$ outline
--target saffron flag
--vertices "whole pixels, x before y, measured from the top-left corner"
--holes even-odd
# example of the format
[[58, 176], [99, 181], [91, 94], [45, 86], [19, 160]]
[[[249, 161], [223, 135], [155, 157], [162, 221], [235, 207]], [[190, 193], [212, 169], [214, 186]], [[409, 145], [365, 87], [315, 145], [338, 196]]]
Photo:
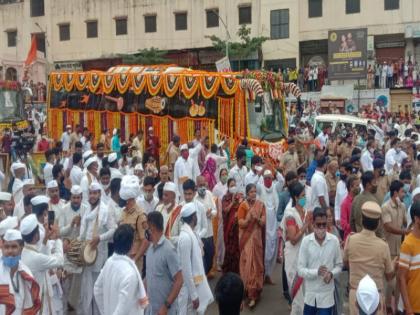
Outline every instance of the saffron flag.
[[37, 43], [36, 36], [34, 35], [32, 35], [31, 46], [29, 51], [25, 62], [25, 66], [28, 66], [32, 64], [35, 60], [37, 56]]

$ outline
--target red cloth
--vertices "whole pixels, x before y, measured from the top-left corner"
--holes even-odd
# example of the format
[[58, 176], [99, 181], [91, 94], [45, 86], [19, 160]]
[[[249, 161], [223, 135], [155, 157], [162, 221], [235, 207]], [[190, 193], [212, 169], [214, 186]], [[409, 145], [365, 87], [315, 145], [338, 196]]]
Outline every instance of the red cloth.
[[345, 241], [350, 233], [351, 233], [350, 220], [350, 219], [353, 197], [352, 195], [348, 194], [344, 199], [342, 202], [341, 207], [340, 221], [341, 227], [344, 233], [343, 241], [344, 240]]
[[25, 62], [25, 66], [27, 66], [33, 63], [35, 60], [37, 56], [37, 44], [36, 35], [32, 35], [31, 44], [30, 50], [29, 50], [26, 61]]
[[157, 160], [158, 160], [159, 154], [159, 150], [161, 146], [159, 138], [156, 136], [148, 136], [147, 142], [147, 146], [146, 151], [150, 154]]
[[39, 152], [46, 152], [49, 148], [49, 142], [46, 140], [41, 140], [38, 144], [38, 148], [37, 148]]

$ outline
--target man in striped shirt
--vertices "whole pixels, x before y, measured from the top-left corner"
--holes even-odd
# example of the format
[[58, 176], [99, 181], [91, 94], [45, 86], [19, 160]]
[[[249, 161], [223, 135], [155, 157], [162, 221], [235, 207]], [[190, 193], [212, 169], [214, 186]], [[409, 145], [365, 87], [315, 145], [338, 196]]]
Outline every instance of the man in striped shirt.
[[409, 315], [420, 314], [420, 300], [419, 296], [420, 288], [420, 202], [416, 201], [411, 207], [410, 216], [411, 214], [413, 228], [411, 233], [407, 235], [401, 247], [400, 252], [399, 267], [398, 276], [400, 285], [400, 289], [404, 304], [405, 315]]

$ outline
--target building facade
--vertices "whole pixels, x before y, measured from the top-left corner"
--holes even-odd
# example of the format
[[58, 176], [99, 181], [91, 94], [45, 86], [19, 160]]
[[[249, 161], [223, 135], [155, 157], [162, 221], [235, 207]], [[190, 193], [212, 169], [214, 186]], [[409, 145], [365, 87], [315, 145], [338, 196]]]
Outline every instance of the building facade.
[[235, 68], [241, 67], [256, 68], [264, 66], [275, 70], [284, 67], [301, 67], [310, 62], [327, 63], [327, 39], [329, 30], [336, 29], [368, 27], [368, 46], [372, 57], [381, 60], [402, 58], [420, 61], [420, 1], [414, 0], [126, 0], [0, 0], [0, 79], [21, 78], [23, 71], [23, 63], [30, 48], [32, 36], [36, 36], [38, 50], [42, 52], [37, 61], [46, 67], [45, 73], [57, 68], [76, 69], [105, 68], [121, 61], [120, 54], [132, 54], [142, 49], [154, 47], [168, 52], [168, 61], [197, 68], [214, 68], [214, 62], [225, 54], [213, 49], [209, 36], [213, 35], [232, 42], [238, 41], [237, 30], [244, 24], [251, 28], [251, 36], [264, 36], [268, 38], [260, 51], [241, 60], [230, 59]]

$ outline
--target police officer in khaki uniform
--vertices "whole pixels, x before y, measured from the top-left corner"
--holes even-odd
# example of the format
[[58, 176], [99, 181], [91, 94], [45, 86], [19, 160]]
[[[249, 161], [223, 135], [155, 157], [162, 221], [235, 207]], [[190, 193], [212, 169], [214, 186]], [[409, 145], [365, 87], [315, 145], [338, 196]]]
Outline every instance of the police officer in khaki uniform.
[[281, 164], [283, 168], [284, 172], [284, 174], [286, 174], [291, 171], [296, 172], [299, 167], [300, 167], [299, 160], [298, 156], [295, 150], [295, 142], [294, 138], [289, 138], [288, 141], [288, 149], [283, 156]]
[[351, 133], [347, 133], [342, 143], [338, 146], [337, 151], [337, 155], [339, 159], [340, 164], [341, 163], [345, 160], [351, 157], [351, 153], [352, 153], [354, 147], [353, 140], [353, 136]]
[[350, 278], [349, 281], [350, 292], [349, 297], [349, 303], [350, 315], [359, 315], [356, 305], [356, 291], [360, 280], [368, 274], [375, 282], [381, 297], [381, 303], [377, 315], [386, 315], [384, 299], [384, 291], [385, 289], [384, 278], [388, 281], [392, 280], [395, 275], [394, 268], [395, 262], [391, 261], [390, 251], [387, 243], [375, 235], [375, 231], [378, 227], [382, 213], [379, 205], [376, 202], [368, 201], [362, 205], [362, 220], [363, 228], [361, 232], [349, 236], [345, 245], [343, 262], [349, 267]]

